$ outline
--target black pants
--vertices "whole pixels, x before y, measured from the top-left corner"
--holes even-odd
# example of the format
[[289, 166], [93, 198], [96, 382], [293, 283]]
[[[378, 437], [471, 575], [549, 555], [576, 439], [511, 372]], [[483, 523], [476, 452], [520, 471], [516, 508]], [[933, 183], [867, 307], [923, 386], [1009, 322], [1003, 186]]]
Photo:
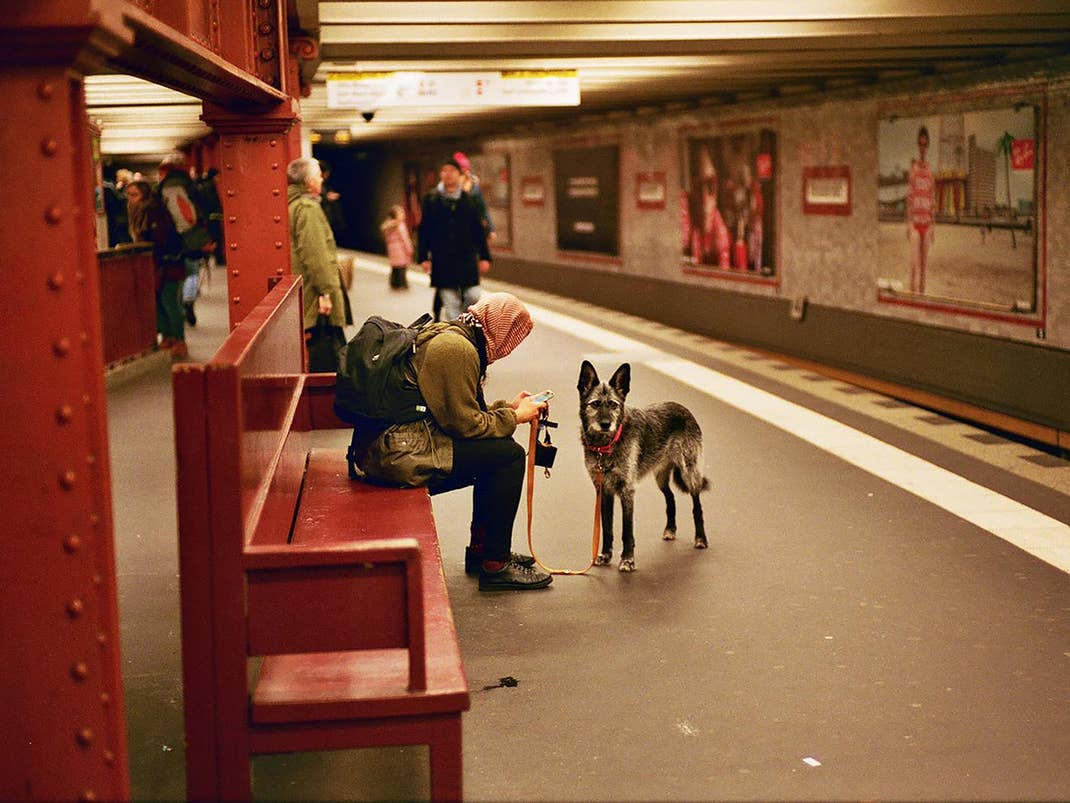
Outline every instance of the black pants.
[[526, 465], [524, 449], [513, 438], [454, 440], [453, 471], [441, 480], [430, 485], [429, 492], [434, 495], [473, 485], [473, 512], [472, 523], [473, 547], [479, 549], [482, 536], [483, 560], [506, 561], [511, 551], [512, 531], [521, 496]]

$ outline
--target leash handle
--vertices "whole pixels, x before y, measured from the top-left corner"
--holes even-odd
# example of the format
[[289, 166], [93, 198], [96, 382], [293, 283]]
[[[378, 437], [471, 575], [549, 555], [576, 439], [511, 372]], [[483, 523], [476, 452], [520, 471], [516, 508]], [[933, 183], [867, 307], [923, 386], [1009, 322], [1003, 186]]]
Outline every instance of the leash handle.
[[587, 566], [581, 570], [557, 569], [545, 565], [536, 555], [533, 544], [533, 508], [535, 464], [535, 449], [538, 432], [538, 418], [530, 423], [530, 434], [527, 461], [527, 490], [526, 494], [528, 547], [537, 564], [544, 570], [553, 575], [582, 575], [588, 572], [596, 562], [601, 526], [602, 476], [600, 470], [596, 476], [596, 494], [592, 540], [591, 559]]

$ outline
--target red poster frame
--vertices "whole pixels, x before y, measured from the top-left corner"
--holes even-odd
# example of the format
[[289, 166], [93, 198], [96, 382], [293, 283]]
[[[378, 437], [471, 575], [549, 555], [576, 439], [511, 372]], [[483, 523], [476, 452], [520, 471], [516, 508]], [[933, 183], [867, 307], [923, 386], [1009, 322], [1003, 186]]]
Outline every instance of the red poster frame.
[[[637, 209], [664, 209], [666, 205], [667, 190], [666, 175], [665, 171], [656, 171], [652, 172], [645, 172], [636, 174], [635, 200]], [[644, 198], [643, 187], [652, 185], [660, 185], [660, 199]]]
[[[852, 210], [851, 171], [849, 165], [803, 167], [802, 197], [803, 209], [804, 214], [849, 216]], [[810, 181], [840, 179], [846, 184], [846, 200], [842, 202], [815, 202], [809, 199], [809, 191]]]

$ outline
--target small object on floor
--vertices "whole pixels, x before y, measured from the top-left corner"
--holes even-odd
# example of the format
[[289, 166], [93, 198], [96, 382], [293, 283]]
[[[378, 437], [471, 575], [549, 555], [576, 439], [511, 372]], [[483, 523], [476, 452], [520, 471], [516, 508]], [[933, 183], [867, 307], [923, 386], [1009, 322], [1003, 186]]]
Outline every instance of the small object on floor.
[[502, 688], [513, 688], [519, 686], [519, 681], [515, 678], [511, 676], [507, 676], [499, 679], [499, 682], [496, 684], [484, 686], [482, 690], [484, 691]]
[[500, 571], [492, 572], [485, 570], [481, 572], [479, 579], [479, 591], [516, 590], [531, 590], [544, 588], [550, 585], [553, 579], [551, 575], [532, 568], [522, 566], [510, 560]]
[[194, 310], [194, 306], [192, 302], [184, 302], [185, 320], [191, 326], [196, 326], [197, 320]]

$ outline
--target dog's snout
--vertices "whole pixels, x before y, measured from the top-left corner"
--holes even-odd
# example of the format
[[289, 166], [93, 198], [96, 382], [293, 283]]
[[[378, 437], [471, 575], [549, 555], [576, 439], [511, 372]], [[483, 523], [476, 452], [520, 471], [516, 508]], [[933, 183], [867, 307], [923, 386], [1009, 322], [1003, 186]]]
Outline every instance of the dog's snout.
[[599, 426], [602, 431], [607, 431], [611, 428], [610, 422], [606, 421], [600, 421]]

